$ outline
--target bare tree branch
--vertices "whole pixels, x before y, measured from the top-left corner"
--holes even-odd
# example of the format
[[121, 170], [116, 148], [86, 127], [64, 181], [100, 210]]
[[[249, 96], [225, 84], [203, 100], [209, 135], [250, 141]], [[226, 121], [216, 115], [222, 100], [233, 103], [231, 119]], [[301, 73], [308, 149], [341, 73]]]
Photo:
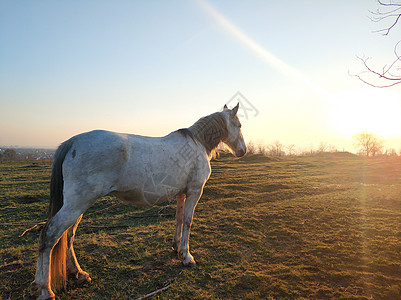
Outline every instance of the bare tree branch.
[[384, 67], [382, 73], [380, 73], [374, 70], [370, 67], [368, 66], [367, 62], [369, 58], [365, 59], [361, 58], [357, 56], [357, 58], [361, 60], [367, 70], [373, 74], [377, 75], [380, 79], [381, 78], [391, 81], [400, 81], [401, 79], [401, 77], [400, 76], [394, 77], [386, 75], [387, 74], [389, 74], [390, 69], [398, 60], [398, 59], [391, 64], [389, 68], [385, 69]]
[[[369, 58], [362, 58], [358, 56], [357, 57], [362, 63], [365, 69], [365, 71], [355, 74], [349, 73], [350, 76], [356, 77], [364, 83], [374, 87], [382, 88], [391, 87], [401, 83], [401, 75], [397, 76], [398, 75], [393, 75], [390, 71], [394, 68], [395, 64], [400, 60], [399, 56], [394, 62], [392, 62], [390, 66], [386, 68], [386, 65], [381, 72], [379, 72], [370, 67], [368, 63]], [[372, 75], [382, 81], [384, 80], [387, 84], [378, 84], [370, 82], [366, 78], [366, 74], [372, 76]], [[388, 85], [387, 82], [392, 82]]]
[[155, 291], [143, 296], [138, 298], [138, 300], [140, 300], [147, 299], [156, 295], [168, 289], [169, 287], [170, 289], [170, 284], [160, 289], [156, 290]]
[[377, 0], [380, 5], [385, 6], [393, 6], [391, 7], [397, 6], [401, 7], [401, 4], [393, 3], [394, 2], [387, 3], [380, 1], [382, 0]]
[[[165, 286], [162, 288], [156, 290], [152, 292], [141, 297], [137, 298], [137, 300], [142, 300], [147, 299], [156, 295], [170, 288], [171, 284], [176, 280], [176, 278], [172, 278], [167, 281]], [[181, 272], [178, 274], [180, 275], [183, 273]]]
[[[365, 58], [358, 57], [364, 67], [365, 71], [355, 74], [351, 74], [349, 71], [349, 75], [356, 77], [361, 81], [373, 87], [384, 88], [391, 87], [400, 83], [401, 83], [401, 57], [398, 53], [398, 47], [401, 41], [395, 45], [394, 50], [395, 59], [389, 64], [384, 65], [380, 71], [368, 64], [369, 58], [365, 59]], [[371, 21], [378, 22], [389, 19], [393, 19], [390, 25], [383, 29], [373, 31], [377, 33], [380, 32], [387, 36], [390, 32], [398, 23], [401, 18], [401, 3], [389, 2], [385, 2], [381, 0], [377, 0], [377, 3], [381, 6], [374, 12], [370, 11], [373, 17], [369, 17]], [[373, 80], [369, 79], [373, 76]], [[379, 83], [375, 82], [379, 81]]]
[[401, 83], [401, 81], [386, 85], [379, 85], [373, 84], [370, 82], [366, 80], [359, 74], [351, 74], [349, 73], [350, 76], [352, 76], [356, 77], [361, 81], [366, 84], [373, 87], [380, 88], [385, 88], [392, 87], [396, 85]]
[[[401, 16], [401, 14], [397, 14], [399, 15], [390, 15], [386, 17], [384, 17], [380, 20], [382, 20], [388, 17], [396, 16], [396, 18], [394, 22], [388, 27], [384, 29], [379, 29], [381, 30], [374, 31], [375, 33], [384, 32], [386, 32], [382, 34], [386, 36], [387, 36], [393, 28], [398, 22]], [[378, 21], [380, 21], [379, 19]]]
[[[401, 10], [401, 4], [399, 3], [392, 3], [394, 2], [386, 3], [379, 0], [378, 1], [379, 5], [380, 5], [386, 9], [387, 10], [382, 11], [379, 7], [374, 13], [374, 11], [370, 11], [370, 12], [373, 16], [368, 18], [370, 18], [373, 22], [379, 22], [383, 20], [391, 18], [395, 18], [395, 20], [388, 26], [386, 28], [375, 31], [373, 32], [386, 32], [382, 34], [384, 35], [388, 35], [398, 22], [401, 17], [401, 13], [398, 12]], [[392, 8], [389, 11], [388, 8]]]
[[32, 230], [41, 225], [43, 225], [47, 222], [46, 221], [42, 221], [44, 222], [41, 222], [25, 230], [19, 237], [20, 238], [26, 234], [24, 233], [26, 233], [31, 230]]

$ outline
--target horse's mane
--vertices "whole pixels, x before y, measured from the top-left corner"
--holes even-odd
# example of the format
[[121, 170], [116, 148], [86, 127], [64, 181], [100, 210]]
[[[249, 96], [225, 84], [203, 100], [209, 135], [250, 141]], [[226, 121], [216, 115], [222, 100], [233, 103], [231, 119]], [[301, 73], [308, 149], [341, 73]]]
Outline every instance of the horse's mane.
[[178, 130], [182, 134], [191, 138], [195, 141], [200, 143], [205, 148], [208, 155], [213, 155], [214, 151], [221, 141], [226, 139], [228, 137], [228, 133], [226, 121], [224, 116], [219, 112], [207, 116], [200, 119], [190, 127]]

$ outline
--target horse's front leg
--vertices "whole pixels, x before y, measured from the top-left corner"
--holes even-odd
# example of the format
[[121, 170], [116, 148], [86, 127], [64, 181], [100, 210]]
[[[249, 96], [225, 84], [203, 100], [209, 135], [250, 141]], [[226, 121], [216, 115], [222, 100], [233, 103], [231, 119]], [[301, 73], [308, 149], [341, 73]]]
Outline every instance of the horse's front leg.
[[173, 244], [172, 246], [174, 251], [178, 252], [182, 234], [182, 230], [184, 215], [184, 208], [186, 196], [186, 194], [178, 194], [176, 197], [177, 204], [176, 213], [176, 228], [173, 240]]
[[182, 228], [182, 234], [178, 252], [179, 256], [182, 261], [183, 265], [186, 266], [196, 267], [196, 263], [193, 257], [189, 251], [189, 237], [193, 216], [194, 211], [197, 203], [200, 198], [203, 188], [198, 189], [188, 190], [187, 195], [185, 202], [184, 209], [184, 214]]

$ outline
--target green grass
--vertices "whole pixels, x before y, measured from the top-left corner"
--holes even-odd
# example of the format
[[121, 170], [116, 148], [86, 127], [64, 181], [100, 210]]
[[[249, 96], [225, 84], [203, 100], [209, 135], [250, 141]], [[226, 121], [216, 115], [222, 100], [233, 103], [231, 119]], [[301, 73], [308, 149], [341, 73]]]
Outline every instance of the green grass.
[[[71, 287], [56, 293], [61, 299], [134, 299], [170, 284], [169, 289], [155, 296], [162, 299], [246, 298], [297, 299], [401, 299], [401, 159], [364, 159], [352, 156], [333, 156], [290, 158], [271, 158], [260, 156], [249, 156], [239, 160], [223, 157], [212, 162], [213, 172], [195, 213], [190, 242], [192, 252], [200, 267], [196, 269], [184, 268], [171, 249], [171, 242], [174, 231], [174, 201], [168, 207], [139, 208], [123, 205], [98, 213], [94, 213], [119, 201], [109, 196], [101, 199], [85, 214], [75, 241], [75, 249], [82, 268], [91, 274], [92, 284], [81, 287]], [[34, 229], [19, 237], [24, 230], [46, 219], [51, 162], [0, 162], [0, 275], [0, 293], [2, 299], [28, 298], [28, 287], [34, 276], [39, 228]], [[152, 214], [156, 217], [140, 217]]]

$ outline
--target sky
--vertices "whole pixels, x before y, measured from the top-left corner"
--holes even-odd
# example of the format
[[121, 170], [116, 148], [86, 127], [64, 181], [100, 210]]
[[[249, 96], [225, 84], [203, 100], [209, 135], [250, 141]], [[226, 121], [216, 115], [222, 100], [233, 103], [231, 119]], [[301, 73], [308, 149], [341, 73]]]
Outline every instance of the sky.
[[99, 129], [153, 136], [163, 136], [174, 130], [190, 126], [201, 117], [220, 110], [227, 103], [230, 108], [240, 101], [239, 115], [245, 140], [257, 143], [270, 144], [277, 140], [286, 145], [294, 144], [300, 149], [317, 148], [320, 143], [327, 143], [340, 150], [353, 151], [353, 135], [361, 131], [369, 131], [381, 136], [387, 148], [401, 149], [401, 86], [387, 89], [371, 88], [351, 75], [362, 71], [363, 67], [357, 56], [370, 57], [373, 64], [379, 67], [392, 62], [394, 46], [400, 35], [401, 25], [386, 36], [373, 32], [384, 27], [385, 23], [374, 23], [367, 16], [379, 7], [375, 0], [235, 1], [97, 1], [16, 1], [2, 0], [0, 4], [0, 145], [55, 147], [63, 141], [79, 133], [95, 129]]

